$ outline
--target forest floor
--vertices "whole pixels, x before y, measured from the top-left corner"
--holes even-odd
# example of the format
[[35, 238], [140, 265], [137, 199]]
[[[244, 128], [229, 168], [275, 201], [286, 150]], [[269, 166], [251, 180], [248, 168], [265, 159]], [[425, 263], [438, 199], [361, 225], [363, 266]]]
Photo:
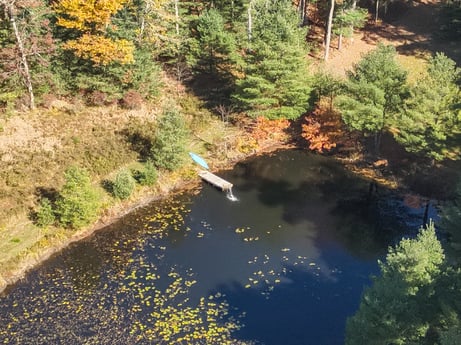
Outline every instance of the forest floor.
[[[363, 55], [372, 50], [380, 43], [387, 45], [392, 45], [396, 48], [398, 61], [408, 72], [408, 81], [413, 84], [424, 72], [428, 59], [438, 52], [442, 52], [461, 65], [461, 44], [457, 41], [449, 41], [441, 39], [439, 34], [440, 20], [439, 14], [441, 3], [435, 0], [421, 0], [410, 2], [407, 6], [393, 11], [391, 19], [374, 21], [372, 17], [363, 28], [355, 32], [352, 38], [345, 38], [339, 51], [337, 37], [331, 40], [329, 59], [324, 62], [323, 28], [313, 25], [308, 39], [320, 48], [313, 51], [311, 55], [312, 63], [318, 70], [335, 75], [339, 78], [344, 78], [349, 70], [360, 60]], [[350, 165], [351, 169], [366, 175], [377, 181], [381, 180], [388, 185], [398, 185], [411, 191], [421, 199], [444, 199], [452, 196], [455, 184], [458, 177], [459, 164], [455, 162], [447, 162], [443, 164], [429, 165], [417, 160], [404, 151], [390, 136], [385, 136], [383, 140], [379, 157], [360, 155], [357, 160]], [[386, 162], [382, 169], [376, 169], [373, 163], [382, 161]], [[373, 151], [368, 146], [368, 152]]]
[[[412, 1], [407, 7], [397, 11], [392, 20], [385, 22], [380, 20], [376, 23], [371, 18], [363, 29], [356, 31], [352, 38], [344, 38], [341, 50], [337, 50], [337, 39], [333, 39], [330, 50], [330, 59], [323, 63], [323, 49], [317, 51], [314, 63], [327, 71], [339, 76], [345, 76], [347, 70], [352, 69], [353, 65], [360, 60], [362, 55], [375, 48], [379, 42], [395, 46], [398, 53], [399, 61], [411, 72], [415, 69], [419, 73], [418, 61], [425, 60], [437, 52], [443, 52], [449, 57], [461, 65], [461, 46], [458, 41], [451, 41], [441, 40], [438, 35], [440, 2], [435, 0]], [[318, 35], [319, 30], [313, 30], [313, 36], [320, 46], [323, 35]]]

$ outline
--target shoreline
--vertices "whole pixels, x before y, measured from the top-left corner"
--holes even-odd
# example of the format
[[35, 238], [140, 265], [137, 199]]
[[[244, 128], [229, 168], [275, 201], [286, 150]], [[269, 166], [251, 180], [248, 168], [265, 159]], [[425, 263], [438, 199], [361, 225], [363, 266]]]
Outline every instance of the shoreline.
[[[59, 253], [70, 245], [89, 237], [134, 211], [155, 201], [162, 200], [177, 193], [189, 190], [199, 186], [200, 178], [190, 179], [182, 178], [178, 180], [174, 181], [169, 180], [169, 176], [166, 176], [165, 181], [160, 181], [161, 186], [156, 192], [148, 191], [142, 193], [135, 199], [129, 202], [119, 203], [109, 208], [102, 211], [103, 214], [92, 224], [85, 228], [76, 231], [63, 239], [55, 239], [51, 245], [21, 257], [21, 253], [11, 261], [18, 260], [17, 267], [9, 271], [3, 272], [0, 276], [0, 296], [8, 293], [8, 289], [12, 287], [26, 277], [27, 274], [45, 262], [53, 256]], [[290, 143], [278, 142], [272, 142], [268, 145], [261, 146], [259, 150], [246, 154], [240, 154], [238, 157], [230, 158], [224, 162], [214, 162], [213, 167], [213, 171], [230, 169], [240, 161], [262, 154], [266, 154], [281, 149], [295, 149], [297, 146]]]

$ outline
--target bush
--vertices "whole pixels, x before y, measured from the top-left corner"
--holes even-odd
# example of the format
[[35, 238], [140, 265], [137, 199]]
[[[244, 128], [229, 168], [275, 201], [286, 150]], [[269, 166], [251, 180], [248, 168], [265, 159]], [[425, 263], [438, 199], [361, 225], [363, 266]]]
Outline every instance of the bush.
[[166, 169], [171, 171], [177, 169], [183, 163], [186, 151], [185, 146], [187, 135], [186, 126], [180, 114], [177, 110], [168, 110], [162, 116], [159, 121], [153, 145], [150, 151], [153, 162], [157, 167]]
[[154, 185], [157, 180], [158, 175], [155, 166], [152, 161], [148, 160], [145, 164], [144, 167], [144, 171], [139, 171], [137, 175], [137, 181], [142, 185], [146, 186], [150, 186]]
[[134, 90], [130, 90], [125, 93], [125, 94], [121, 100], [120, 99], [120, 104], [122, 108], [127, 109], [138, 109], [142, 106], [143, 100], [143, 99], [140, 93]]
[[86, 96], [86, 101], [87, 105], [92, 106], [102, 106], [108, 103], [108, 97], [106, 93], [98, 90], [96, 90], [89, 92]]
[[121, 199], [125, 199], [129, 197], [132, 193], [135, 187], [136, 182], [128, 169], [123, 169], [118, 172], [112, 185], [112, 192], [115, 197]]
[[39, 208], [36, 213], [36, 224], [40, 227], [46, 227], [54, 223], [56, 219], [50, 200], [47, 198], [43, 198], [40, 202]]
[[90, 176], [86, 170], [74, 166], [67, 169], [65, 173], [65, 183], [59, 195], [56, 205], [56, 214], [59, 221], [62, 225], [74, 228], [79, 228], [89, 224], [92, 221], [96, 219], [100, 206], [100, 197], [91, 184]]

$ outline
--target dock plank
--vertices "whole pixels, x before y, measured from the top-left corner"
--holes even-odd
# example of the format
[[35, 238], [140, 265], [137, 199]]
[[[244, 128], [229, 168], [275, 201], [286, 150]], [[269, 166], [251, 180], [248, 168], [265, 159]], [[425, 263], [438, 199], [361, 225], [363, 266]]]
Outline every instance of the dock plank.
[[209, 183], [219, 188], [224, 191], [228, 191], [232, 189], [233, 185], [233, 184], [214, 174], [208, 171], [199, 171], [199, 176], [204, 180]]

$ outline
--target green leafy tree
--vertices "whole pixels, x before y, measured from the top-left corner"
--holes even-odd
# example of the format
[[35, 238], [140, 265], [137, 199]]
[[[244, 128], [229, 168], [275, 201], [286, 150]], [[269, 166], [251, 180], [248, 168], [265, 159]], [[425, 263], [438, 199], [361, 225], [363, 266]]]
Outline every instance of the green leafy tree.
[[346, 345], [372, 344], [377, 345], [402, 344], [421, 344], [431, 324], [437, 322], [435, 314], [438, 310], [435, 297], [437, 282], [442, 272], [444, 260], [444, 253], [441, 245], [436, 236], [433, 223], [421, 230], [416, 239], [404, 239], [394, 248], [390, 248], [385, 262], [379, 262], [381, 270], [381, 276], [373, 278], [373, 285], [364, 291], [359, 309], [356, 314], [347, 320], [346, 335]]
[[155, 138], [150, 152], [152, 161], [157, 167], [169, 170], [173, 170], [181, 166], [184, 161], [186, 150], [185, 146], [187, 135], [187, 130], [186, 125], [180, 113], [176, 109], [172, 109], [165, 112], [159, 120]]
[[460, 88], [457, 83], [460, 76], [460, 69], [456, 67], [456, 63], [441, 53], [437, 53], [434, 57], [430, 59], [427, 71], [427, 75], [420, 79], [413, 88], [412, 95], [406, 103], [405, 111], [401, 115], [399, 122], [398, 129], [395, 133], [396, 140], [403, 144], [407, 151], [418, 153], [436, 160], [442, 160], [446, 158], [457, 158], [459, 154], [453, 149], [457, 144], [455, 138], [461, 131], [461, 110], [455, 106], [461, 102], [461, 95]]
[[290, 1], [284, 0], [271, 1], [261, 0], [251, 1], [249, 12], [251, 16], [251, 26], [248, 30], [249, 34], [246, 52], [244, 58], [244, 76], [236, 82], [237, 87], [233, 97], [244, 111], [255, 117], [262, 116], [272, 119], [281, 118], [295, 119], [307, 110], [310, 91], [309, 80], [307, 79], [308, 69], [306, 58], [307, 51], [304, 38], [305, 33], [304, 29], [300, 28], [298, 14]]
[[135, 187], [136, 182], [129, 170], [125, 168], [118, 172], [112, 185], [112, 192], [115, 197], [121, 199], [127, 199], [132, 193]]
[[342, 113], [342, 118], [348, 127], [362, 132], [366, 135], [374, 135], [376, 152], [379, 153], [380, 140], [383, 132], [390, 129], [395, 125], [397, 116], [401, 112], [405, 99], [409, 96], [406, 80], [407, 74], [395, 60], [396, 54], [394, 47], [380, 44], [376, 49], [366, 54], [354, 67], [349, 73], [344, 94], [337, 98], [336, 104]]
[[65, 226], [76, 228], [80, 228], [95, 220], [98, 214], [100, 206], [100, 197], [91, 184], [90, 176], [86, 170], [73, 166], [66, 170], [65, 175], [65, 183], [60, 192], [56, 205], [56, 212], [59, 222]]

